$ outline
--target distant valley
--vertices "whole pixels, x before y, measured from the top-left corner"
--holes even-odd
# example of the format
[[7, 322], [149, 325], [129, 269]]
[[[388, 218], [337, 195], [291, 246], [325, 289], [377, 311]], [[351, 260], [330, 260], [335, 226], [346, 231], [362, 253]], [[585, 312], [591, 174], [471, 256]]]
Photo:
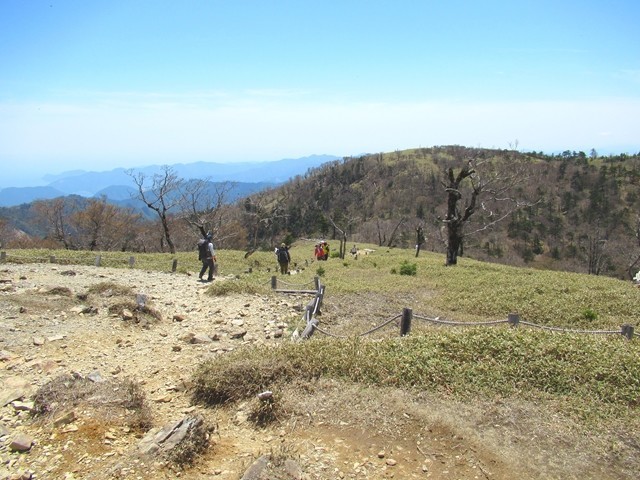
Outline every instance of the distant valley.
[[[229, 194], [229, 200], [241, 198], [255, 192], [281, 184], [293, 177], [304, 174], [310, 169], [340, 158], [332, 155], [312, 155], [305, 157], [268, 162], [219, 163], [209, 162], [199, 162], [169, 165], [178, 176], [185, 179], [206, 179], [214, 183], [221, 182], [233, 182], [233, 187]], [[133, 199], [137, 188], [128, 173], [129, 169], [118, 168], [105, 172], [73, 171], [55, 175], [45, 175], [43, 179], [46, 185], [26, 187], [9, 187], [0, 189], [0, 207], [12, 207], [32, 202], [36, 200], [45, 200], [70, 195], [76, 195], [88, 198], [95, 197], [104, 197], [109, 201], [116, 204], [133, 206], [137, 203]], [[148, 176], [160, 172], [161, 164], [130, 169]]]

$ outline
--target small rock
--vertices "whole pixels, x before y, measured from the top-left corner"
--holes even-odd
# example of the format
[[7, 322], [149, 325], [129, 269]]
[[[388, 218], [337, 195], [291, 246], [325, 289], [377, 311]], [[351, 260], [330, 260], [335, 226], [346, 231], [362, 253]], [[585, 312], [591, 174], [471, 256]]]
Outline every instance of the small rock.
[[45, 339], [42, 337], [34, 337], [32, 340], [33, 344], [36, 346], [41, 346], [45, 344]]
[[393, 466], [397, 465], [397, 461], [393, 459], [389, 458], [390, 459], [387, 459], [385, 463], [389, 466]]
[[77, 419], [77, 414], [73, 411], [69, 411], [54, 419], [54, 426], [58, 427], [64, 425], [70, 424], [71, 423]]
[[25, 434], [17, 434], [11, 441], [8, 448], [12, 451], [22, 452], [29, 451], [32, 447], [34, 442], [33, 438]]
[[202, 344], [211, 343], [212, 339], [207, 335], [203, 334], [197, 334], [192, 338], [190, 343], [195, 344]]
[[34, 410], [34, 402], [29, 402], [15, 401], [11, 403], [15, 411], [26, 411], [30, 412]]
[[235, 332], [231, 332], [229, 336], [233, 339], [237, 339], [242, 338], [247, 334], [247, 330], [236, 330]]

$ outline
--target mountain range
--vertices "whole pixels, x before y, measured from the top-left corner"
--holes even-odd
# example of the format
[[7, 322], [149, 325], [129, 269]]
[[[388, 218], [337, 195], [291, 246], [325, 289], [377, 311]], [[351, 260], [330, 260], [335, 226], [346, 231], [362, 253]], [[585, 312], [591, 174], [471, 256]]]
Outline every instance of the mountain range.
[[[153, 165], [132, 169], [118, 168], [101, 172], [75, 170], [56, 175], [47, 174], [43, 178], [45, 185], [26, 187], [9, 187], [0, 189], [0, 207], [10, 207], [32, 202], [36, 200], [44, 200], [69, 195], [77, 195], [88, 198], [93, 197], [103, 197], [115, 203], [127, 203], [136, 193], [136, 187], [129, 173], [140, 173], [146, 176], [151, 176], [161, 171], [162, 165]], [[313, 155], [305, 157], [268, 162], [253, 162], [231, 163], [199, 162], [169, 165], [178, 177], [185, 179], [206, 179], [212, 182], [233, 182], [234, 186], [230, 194], [231, 199], [240, 198], [260, 190], [283, 183], [296, 176], [305, 174], [308, 170], [340, 158], [332, 155]]]

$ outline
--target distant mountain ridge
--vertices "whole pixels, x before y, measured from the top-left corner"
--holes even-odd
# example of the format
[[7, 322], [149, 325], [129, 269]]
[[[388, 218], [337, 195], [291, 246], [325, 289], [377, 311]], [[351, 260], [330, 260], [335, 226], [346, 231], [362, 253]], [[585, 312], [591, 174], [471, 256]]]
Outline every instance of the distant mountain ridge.
[[[50, 199], [67, 195], [77, 195], [85, 197], [103, 196], [115, 202], [129, 200], [131, 191], [135, 193], [135, 186], [127, 172], [132, 171], [149, 176], [159, 172], [163, 165], [153, 165], [128, 169], [120, 168], [102, 172], [84, 171], [77, 170], [55, 175], [45, 175], [44, 180], [50, 182], [46, 186], [28, 187], [8, 187], [0, 190], [0, 207], [9, 207], [44, 199]], [[280, 184], [295, 176], [304, 174], [310, 169], [340, 158], [332, 155], [312, 155], [305, 157], [268, 162], [217, 163], [213, 162], [199, 162], [169, 165], [178, 176], [187, 180], [196, 178], [209, 180], [213, 182], [237, 182], [237, 191], [249, 194], [269, 186]]]

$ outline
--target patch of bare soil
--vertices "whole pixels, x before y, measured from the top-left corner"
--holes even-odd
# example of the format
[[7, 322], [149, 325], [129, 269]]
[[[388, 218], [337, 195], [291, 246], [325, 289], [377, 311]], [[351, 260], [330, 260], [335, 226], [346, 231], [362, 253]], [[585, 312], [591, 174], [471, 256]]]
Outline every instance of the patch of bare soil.
[[[0, 479], [202, 479], [386, 479], [435, 479], [634, 478], [639, 462], [630, 456], [635, 447], [621, 439], [612, 451], [609, 438], [601, 440], [584, 436], [570, 422], [532, 404], [500, 401], [462, 404], [429, 393], [370, 388], [321, 379], [313, 383], [288, 385], [284, 391], [274, 392], [277, 404], [271, 420], [260, 427], [251, 419], [255, 400], [209, 409], [191, 403], [190, 386], [192, 374], [200, 362], [250, 345], [286, 342], [300, 318], [304, 297], [265, 295], [235, 295], [222, 298], [205, 295], [208, 286], [197, 281], [198, 276], [96, 267], [9, 264], [0, 266], [0, 466]], [[141, 455], [140, 446], [144, 435], [187, 416], [202, 416], [208, 426], [207, 448], [190, 463], [181, 467], [159, 455]], [[379, 322], [390, 307], [410, 306], [408, 300], [375, 296], [358, 302], [327, 296], [320, 321], [334, 331], [352, 335]], [[251, 468], [262, 456], [266, 467], [251, 477]], [[76, 381], [81, 382], [72, 399], [64, 389]], [[50, 412], [35, 416], [33, 411], [45, 406]], [[138, 411], [142, 397], [146, 408]]]

